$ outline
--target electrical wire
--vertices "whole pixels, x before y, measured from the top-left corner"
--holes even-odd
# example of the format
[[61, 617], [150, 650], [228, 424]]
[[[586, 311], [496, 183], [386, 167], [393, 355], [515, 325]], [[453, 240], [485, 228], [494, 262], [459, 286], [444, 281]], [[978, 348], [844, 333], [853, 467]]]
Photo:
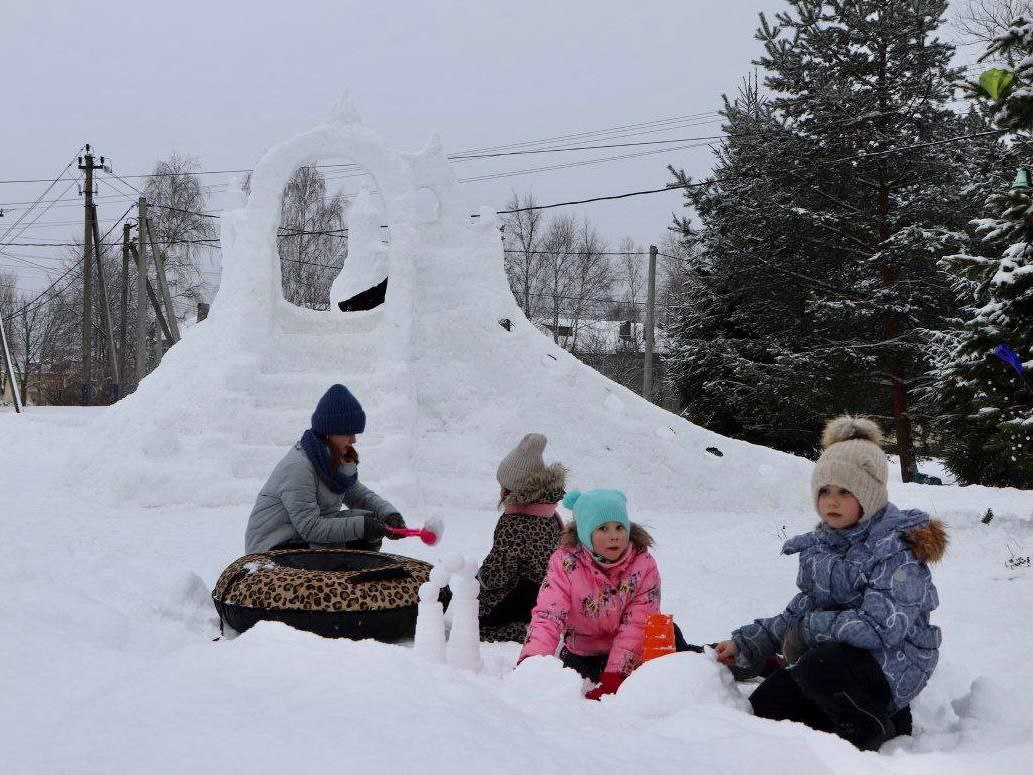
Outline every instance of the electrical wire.
[[[52, 290], [58, 283], [72, 272], [84, 263], [85, 255], [69, 267], [62, 275], [55, 280], [37, 296], [4, 318], [5, 323], [9, 321], [17, 315], [26, 311], [34, 304], [38, 302]], [[114, 225], [100, 238], [99, 245], [103, 246], [106, 239], [122, 220], [124, 220], [131, 210], [134, 205], [130, 205]], [[55, 295], [63, 294], [71, 284], [70, 282], [60, 291]]]

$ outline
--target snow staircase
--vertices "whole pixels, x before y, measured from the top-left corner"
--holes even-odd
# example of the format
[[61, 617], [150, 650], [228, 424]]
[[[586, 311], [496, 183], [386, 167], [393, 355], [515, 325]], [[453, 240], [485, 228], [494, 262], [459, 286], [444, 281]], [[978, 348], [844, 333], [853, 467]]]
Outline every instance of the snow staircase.
[[417, 409], [405, 390], [405, 369], [395, 363], [393, 368], [383, 362], [378, 329], [382, 319], [381, 310], [355, 313], [328, 313], [314, 326], [310, 320], [302, 320], [305, 310], [282, 309], [268, 347], [249, 367], [226, 375], [224, 400], [250, 402], [250, 422], [244, 428], [216, 427], [231, 435], [230, 472], [234, 479], [245, 481], [254, 493], [289, 447], [297, 441], [310, 422], [311, 413], [320, 397], [331, 384], [344, 383], [363, 405], [367, 415], [367, 431], [358, 441], [363, 480], [374, 481], [386, 492], [398, 493], [401, 488], [409, 497], [418, 497], [408, 460]]

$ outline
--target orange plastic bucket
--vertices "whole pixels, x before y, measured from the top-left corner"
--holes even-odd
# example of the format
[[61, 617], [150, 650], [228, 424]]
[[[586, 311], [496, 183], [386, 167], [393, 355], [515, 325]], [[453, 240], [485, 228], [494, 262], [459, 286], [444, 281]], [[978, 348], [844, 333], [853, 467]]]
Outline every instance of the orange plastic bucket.
[[654, 613], [648, 615], [645, 625], [645, 630], [642, 659], [643, 662], [675, 652], [674, 624], [672, 615]]

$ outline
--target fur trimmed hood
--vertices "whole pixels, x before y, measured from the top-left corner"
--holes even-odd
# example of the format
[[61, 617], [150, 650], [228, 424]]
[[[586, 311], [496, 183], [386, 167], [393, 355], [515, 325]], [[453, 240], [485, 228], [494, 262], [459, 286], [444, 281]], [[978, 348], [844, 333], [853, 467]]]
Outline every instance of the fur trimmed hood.
[[[636, 523], [632, 522], [630, 533], [630, 544], [641, 550], [645, 550], [654, 545], [654, 541], [650, 534], [642, 527]], [[564, 525], [561, 541], [561, 546], [572, 547], [576, 547], [580, 545], [578, 537], [576, 523], [572, 520]]]
[[925, 563], [934, 563], [939, 561], [944, 555], [949, 542], [949, 538], [943, 522], [938, 519], [930, 519], [927, 523], [910, 529], [904, 534], [904, 539], [909, 545], [916, 559]]
[[[862, 520], [855, 526], [836, 531], [820, 521], [812, 532], [799, 535], [788, 540], [783, 547], [782, 554], [795, 554], [822, 542], [833, 544], [849, 543], [859, 538], [875, 546], [881, 547], [881, 551], [895, 551], [905, 543], [918, 561], [928, 564], [938, 562], [945, 553], [950, 540], [945, 525], [940, 519], [930, 518], [926, 513], [916, 509], [902, 511], [892, 504], [888, 506], [873, 517], [874, 525]], [[885, 541], [886, 537], [896, 534], [896, 544]]]
[[519, 488], [511, 491], [501, 500], [500, 505], [509, 505], [543, 503], [557, 503], [564, 498], [567, 470], [561, 463], [553, 463], [542, 469], [533, 472], [523, 479]]

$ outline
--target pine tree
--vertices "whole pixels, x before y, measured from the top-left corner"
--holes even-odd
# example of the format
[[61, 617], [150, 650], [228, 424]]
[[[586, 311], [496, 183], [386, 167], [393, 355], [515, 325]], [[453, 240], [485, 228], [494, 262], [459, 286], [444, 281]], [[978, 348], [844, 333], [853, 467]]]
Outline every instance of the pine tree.
[[719, 150], [711, 182], [695, 183], [682, 172], [671, 169], [704, 226], [696, 232], [687, 218], [676, 222], [688, 248], [686, 282], [668, 326], [669, 347], [668, 378], [680, 398], [686, 416], [716, 432], [802, 454], [812, 453], [830, 395], [827, 379], [811, 380], [811, 368], [800, 368], [800, 353], [815, 344], [811, 322], [806, 314], [809, 286], [801, 281], [813, 253], [802, 235], [811, 229], [809, 214], [800, 207], [791, 187], [763, 172], [777, 167], [781, 158], [793, 155], [797, 140], [760, 95], [756, 81], [746, 80], [734, 101], [725, 100], [724, 110], [726, 139]]
[[[1033, 192], [1028, 184], [1007, 188], [1001, 176], [1013, 171], [1009, 166], [998, 165], [994, 175], [987, 176], [996, 189], [987, 199], [987, 210], [999, 215], [977, 221], [977, 228], [991, 244], [1006, 246], [995, 259], [971, 251], [944, 257], [943, 264], [953, 273], [964, 304], [965, 319], [949, 353], [936, 370], [933, 391], [942, 412], [940, 427], [945, 463], [960, 481], [995, 486], [1033, 487], [1033, 380], [1029, 373], [1033, 368]], [[1013, 163], [1030, 158], [1033, 145], [1029, 134], [1033, 127], [1033, 22], [1021, 18], [1013, 22], [1006, 36], [990, 49], [1021, 63], [1013, 70], [999, 70], [996, 76], [1009, 75], [996, 83], [985, 77], [977, 94], [988, 101], [996, 125], [1014, 134], [1005, 158]], [[993, 356], [995, 348], [1006, 343], [1026, 365], [1015, 368]]]
[[[949, 66], [953, 48], [934, 37], [946, 6], [945, 0], [787, 0], [789, 8], [770, 22], [762, 15], [757, 35], [766, 53], [756, 61], [765, 71], [764, 85], [772, 92], [767, 121], [780, 129], [777, 147], [749, 158], [739, 152], [733, 116], [715, 175], [717, 192], [689, 191], [687, 197], [703, 224], [695, 238], [680, 224], [686, 237], [701, 242], [702, 261], [715, 264], [715, 274], [700, 280], [707, 291], [732, 278], [720, 240], [734, 239], [741, 250], [741, 269], [775, 280], [776, 287], [750, 293], [745, 305], [761, 322], [762, 358], [775, 362], [754, 417], [741, 423], [744, 437], [761, 442], [765, 429], [815, 439], [823, 417], [842, 410], [894, 417], [905, 479], [912, 473], [908, 391], [927, 366], [921, 330], [942, 328], [953, 300], [948, 279], [936, 264], [938, 257], [965, 244], [966, 201], [952, 145], [938, 142], [964, 133], [963, 120], [948, 108], [952, 83], [960, 74]], [[706, 373], [685, 380], [686, 393], [707, 382]], [[754, 374], [733, 372], [727, 381], [752, 381]], [[748, 217], [736, 196], [758, 214], [749, 222], [734, 219]], [[796, 418], [782, 410], [786, 401], [794, 401]], [[798, 449], [784, 437], [775, 446]], [[764, 179], [756, 185], [743, 182], [751, 177]], [[783, 349], [772, 358], [773, 342]]]

